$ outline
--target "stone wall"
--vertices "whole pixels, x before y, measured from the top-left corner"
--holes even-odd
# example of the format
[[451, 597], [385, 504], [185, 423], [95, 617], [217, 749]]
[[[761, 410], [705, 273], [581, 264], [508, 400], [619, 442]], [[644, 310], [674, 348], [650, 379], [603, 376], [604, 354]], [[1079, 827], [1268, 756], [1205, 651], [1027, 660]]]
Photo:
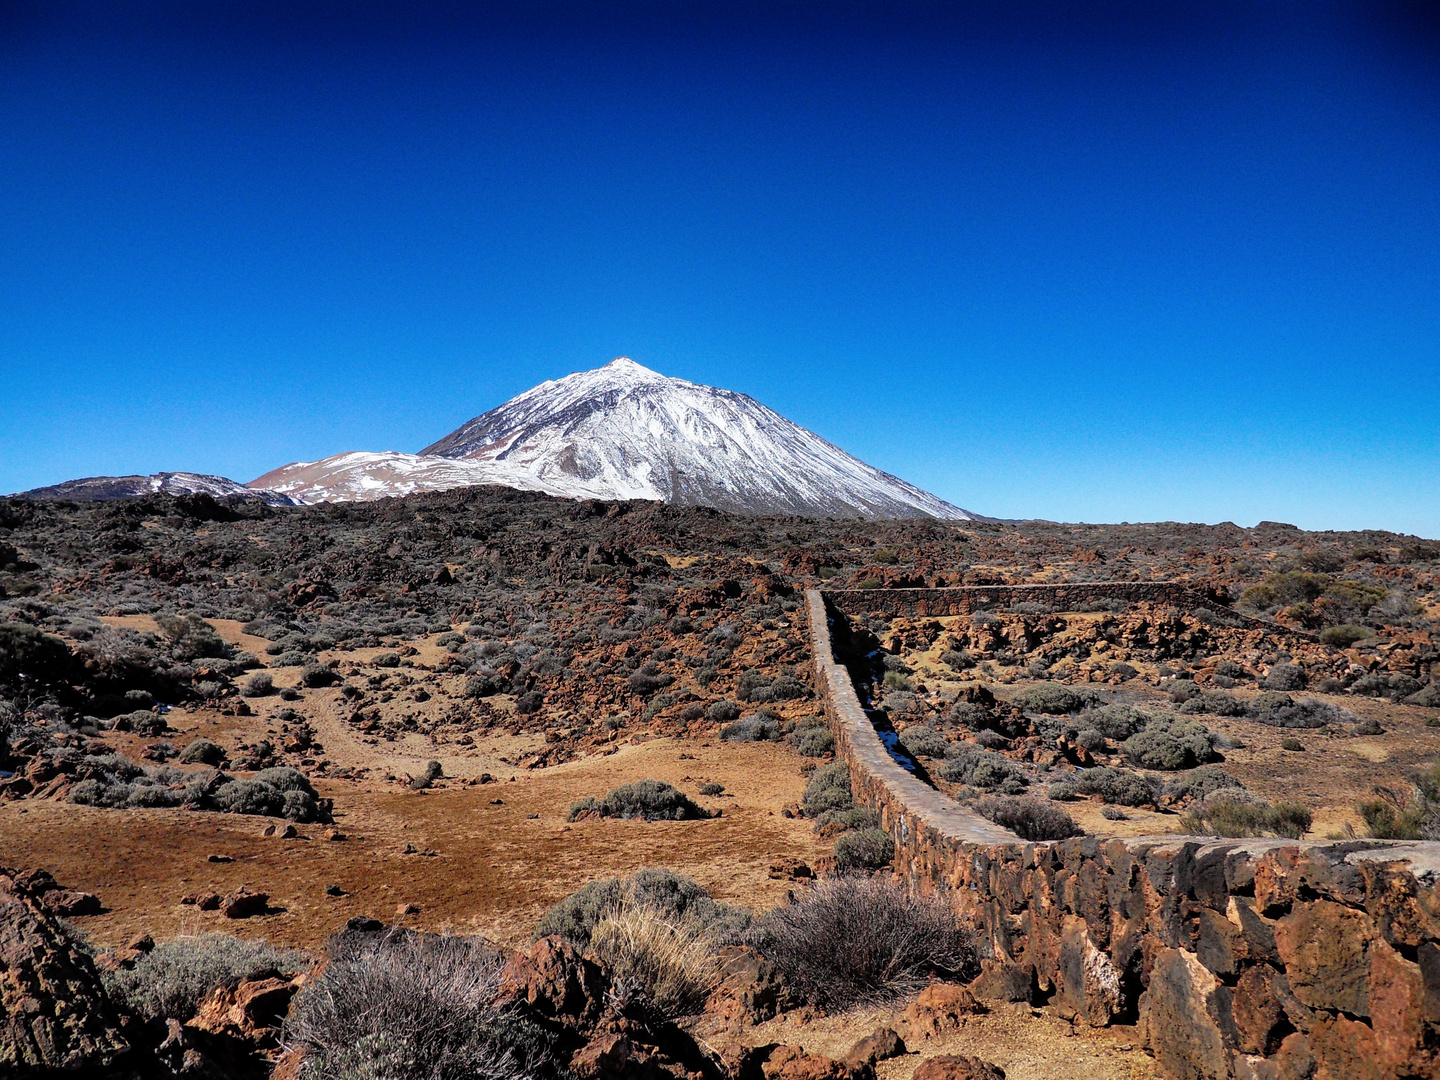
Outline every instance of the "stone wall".
[[[921, 889], [943, 892], [975, 928], [986, 974], [997, 985], [1025, 984], [1065, 1013], [1093, 1026], [1132, 1021], [1166, 1076], [1186, 1080], [1234, 1077], [1261, 1080], [1362, 1080], [1440, 1075], [1440, 843], [1360, 841], [1316, 843], [1265, 839], [1225, 840], [1171, 836], [1135, 838], [1084, 837], [1053, 843], [1024, 842], [923, 783], [891, 757], [860, 705], [848, 672], [833, 654], [829, 620], [843, 617], [819, 591], [806, 592], [820, 698], [859, 803], [876, 808], [896, 844], [895, 870]], [[880, 590], [866, 590], [864, 608], [875, 611]]]
[[1229, 607], [1229, 596], [1215, 587], [1192, 583], [1138, 581], [1093, 583], [1001, 585], [979, 585], [927, 588], [893, 588], [826, 590], [824, 595], [843, 610], [885, 611], [893, 615], [924, 616], [944, 616], [968, 614], [979, 608], [1003, 609], [1017, 603], [1043, 603], [1058, 611], [1075, 611], [1099, 600], [1162, 603], [1190, 609], [1197, 607]]

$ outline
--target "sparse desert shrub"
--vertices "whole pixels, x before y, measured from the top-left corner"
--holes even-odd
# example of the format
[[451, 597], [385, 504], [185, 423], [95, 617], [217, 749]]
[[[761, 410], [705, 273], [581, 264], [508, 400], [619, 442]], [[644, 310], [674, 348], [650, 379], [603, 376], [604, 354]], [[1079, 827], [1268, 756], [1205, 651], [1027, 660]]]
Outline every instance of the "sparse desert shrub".
[[889, 833], [879, 827], [866, 827], [844, 832], [836, 839], [833, 851], [837, 874], [876, 870], [890, 863], [894, 856], [894, 843]]
[[204, 764], [214, 766], [220, 765], [226, 759], [226, 752], [218, 745], [207, 739], [197, 738], [188, 744], [180, 754], [178, 760], [184, 764]]
[[723, 740], [739, 742], [776, 741], [781, 738], [781, 729], [779, 723], [770, 717], [762, 715], [749, 715], [725, 726], [720, 733]]
[[818, 818], [827, 811], [851, 809], [854, 805], [848, 765], [841, 760], [816, 768], [808, 781], [802, 802], [803, 810], [807, 817]]
[[821, 757], [833, 751], [835, 746], [833, 735], [820, 718], [806, 718], [817, 721], [812, 724], [800, 724], [790, 736], [790, 740], [797, 753], [805, 757]]
[[976, 732], [975, 744], [985, 749], [992, 750], [1000, 750], [1009, 749], [1011, 741], [996, 731], [987, 729]]
[[663, 672], [654, 660], [644, 662], [629, 678], [628, 685], [631, 693], [643, 696], [648, 696], [673, 683], [674, 677]]
[[770, 700], [779, 701], [793, 700], [810, 697], [810, 690], [804, 683], [790, 676], [782, 675], [774, 680], [769, 689]]
[[930, 727], [922, 725], [912, 725], [901, 734], [901, 743], [911, 754], [934, 758], [944, 758], [951, 745], [939, 732]]
[[739, 705], [733, 702], [723, 700], [712, 703], [708, 708], [706, 714], [711, 722], [724, 724], [732, 722], [738, 719], [741, 713], [741, 709]]
[[74, 660], [68, 647], [62, 640], [20, 623], [0, 624], [0, 689], [30, 689], [60, 685], [68, 681], [74, 670]]
[[822, 835], [831, 836], [848, 831], [881, 827], [879, 813], [870, 808], [851, 806], [850, 807], [826, 810], [815, 819], [815, 831]]
[[1153, 714], [1126, 704], [1113, 704], [1088, 708], [1075, 717], [1074, 723], [1079, 727], [1092, 729], [1117, 742], [1122, 742], [1147, 726]]
[[955, 670], [959, 671], [968, 670], [976, 666], [976, 662], [973, 656], [966, 650], [955, 650], [951, 649], [943, 653], [940, 658], [942, 663]]
[[1190, 834], [1206, 834], [1232, 838], [1258, 836], [1268, 833], [1291, 839], [1301, 839], [1309, 830], [1313, 820], [1311, 811], [1301, 803], [1285, 801], [1272, 805], [1256, 799], [1245, 792], [1231, 789], [1218, 791], [1196, 805], [1181, 821], [1181, 831]]
[[1349, 688], [1352, 693], [1368, 696], [1383, 697], [1398, 701], [1418, 692], [1421, 688], [1421, 683], [1413, 677], [1400, 673], [1371, 672], [1357, 679]]
[[697, 920], [675, 919], [655, 907], [620, 903], [606, 912], [595, 926], [589, 944], [593, 953], [612, 978], [640, 986], [655, 1009], [668, 1018], [696, 1013], [720, 980], [720, 966], [716, 955], [718, 943], [713, 931]]
[[291, 975], [310, 968], [312, 960], [306, 953], [276, 948], [261, 940], [244, 940], [221, 933], [181, 937], [157, 945], [151, 952], [140, 958], [132, 969], [105, 973], [104, 980], [111, 997], [124, 1007], [149, 1020], [168, 1018], [183, 1022], [193, 1017], [201, 1000], [214, 988], [234, 985], [246, 979]]
[[1176, 704], [1182, 704], [1202, 694], [1201, 688], [1192, 680], [1187, 678], [1174, 680], [1167, 689], [1172, 702]]
[[522, 1080], [557, 1075], [552, 1036], [517, 1012], [497, 1009], [495, 1002], [504, 960], [499, 950], [482, 939], [394, 933], [353, 945], [334, 957], [321, 975], [307, 984], [297, 997], [285, 1030], [288, 1040], [306, 1047], [306, 1075], [317, 1080]]
[[722, 794], [725, 790], [724, 785], [714, 782], [706, 782], [700, 784], [698, 788], [699, 793], [703, 796], [712, 797]]
[[1049, 841], [1066, 839], [1083, 833], [1068, 813], [1047, 801], [1032, 797], [1001, 797], [987, 796], [976, 801], [975, 808], [980, 814], [995, 823], [1014, 832], [1023, 839], [1031, 841]]
[[370, 664], [373, 666], [383, 668], [394, 668], [400, 666], [401, 658], [396, 652], [385, 652], [377, 655], [371, 659]]
[[1083, 770], [1071, 778], [1050, 787], [1050, 798], [1063, 800], [1083, 796], [1098, 796], [1106, 803], [1127, 806], [1153, 805], [1158, 797], [1158, 787], [1151, 779], [1142, 774], [1109, 766]]
[[1167, 781], [1162, 794], [1176, 798], [1204, 799], [1215, 792], [1228, 789], [1243, 789], [1244, 785], [1238, 780], [1228, 774], [1222, 767], [1215, 765], [1207, 765], [1186, 772]]
[[243, 685], [241, 692], [242, 696], [251, 698], [266, 696], [273, 692], [274, 687], [273, 678], [268, 672], [256, 672], [249, 677]]
[[1180, 713], [1188, 715], [1206, 714], [1230, 717], [1246, 716], [1248, 712], [1247, 702], [1223, 691], [1207, 690], [1188, 699], [1179, 708]]
[[701, 885], [689, 878], [664, 868], [644, 868], [628, 879], [611, 878], [589, 883], [551, 907], [539, 921], [532, 936], [535, 940], [552, 934], [562, 936], [580, 948], [588, 946], [595, 928], [607, 912], [626, 906], [642, 907], [672, 921], [684, 921], [703, 927], [719, 940], [732, 940], [751, 924], [752, 915], [744, 909], [717, 902]]
[[939, 774], [947, 781], [981, 789], [1009, 786], [1023, 786], [1028, 783], [1024, 770], [1017, 764], [1004, 757], [969, 744], [960, 743], [953, 746], [950, 758]]
[[1215, 674], [1221, 676], [1235, 680], [1249, 679], [1250, 674], [1244, 667], [1234, 661], [1227, 658], [1220, 661], [1215, 670]]
[[327, 687], [339, 681], [339, 675], [327, 665], [311, 663], [305, 666], [302, 670], [300, 678], [303, 685], [309, 688], [318, 688]]
[[1128, 816], [1116, 806], [1106, 805], [1101, 808], [1100, 814], [1103, 818], [1110, 821], [1121, 821], [1128, 820]]
[[1014, 703], [1020, 708], [1025, 711], [1056, 715], [1078, 712], [1090, 699], [1061, 684], [1051, 682], [1036, 685], [1023, 690], [1015, 696]]
[[1373, 631], [1351, 624], [1342, 625], [1329, 627], [1321, 631], [1319, 637], [1321, 642], [1330, 646], [1343, 649], [1349, 647], [1357, 642], [1373, 636]]
[[923, 987], [932, 974], [967, 978], [976, 964], [970, 936], [943, 899], [914, 895], [893, 879], [846, 877], [820, 882], [796, 903], [776, 908], [763, 918], [756, 936], [759, 950], [778, 968], [788, 985], [804, 999], [830, 1009], [842, 1009], [865, 1002], [885, 1000]]
[[1302, 752], [1306, 749], [1299, 740], [1292, 737], [1282, 738], [1280, 745], [1282, 749], [1291, 752]]
[[163, 615], [156, 620], [161, 630], [170, 641], [171, 654], [178, 660], [186, 661], [206, 657], [228, 657], [231, 649], [218, 635], [212, 626], [195, 615], [167, 617]]
[[578, 801], [571, 806], [567, 820], [574, 821], [583, 814], [626, 819], [642, 818], [647, 821], [704, 819], [711, 816], [672, 785], [655, 779], [646, 779], [618, 787], [599, 800], [589, 797]]
[[1366, 824], [1368, 835], [1374, 838], [1410, 840], [1420, 839], [1433, 840], [1440, 839], [1440, 763], [1412, 775], [1412, 791], [1403, 792], [1384, 787], [1375, 787], [1373, 798], [1361, 802], [1356, 808]]
[[1304, 671], [1296, 665], [1288, 663], [1278, 663], [1273, 666], [1260, 683], [1262, 689], [1277, 691], [1292, 691], [1304, 689], [1307, 681]]
[[1122, 742], [1121, 749], [1130, 762], [1144, 768], [1168, 771], [1190, 768], [1214, 760], [1218, 757], [1212, 746], [1210, 731], [1199, 723], [1177, 719], [1168, 721], [1158, 718], [1141, 731]]
[[1358, 724], [1361, 718], [1347, 709], [1311, 698], [1294, 700], [1284, 693], [1266, 692], [1251, 700], [1247, 706], [1247, 715], [1260, 723], [1275, 727], [1301, 729], [1343, 724]]

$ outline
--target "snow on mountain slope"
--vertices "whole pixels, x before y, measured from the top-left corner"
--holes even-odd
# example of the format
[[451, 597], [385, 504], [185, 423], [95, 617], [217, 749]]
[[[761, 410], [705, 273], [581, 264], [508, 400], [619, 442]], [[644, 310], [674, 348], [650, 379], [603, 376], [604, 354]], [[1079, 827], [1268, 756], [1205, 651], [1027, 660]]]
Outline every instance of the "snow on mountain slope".
[[305, 502], [366, 499], [474, 484], [491, 483], [571, 497], [658, 500], [744, 512], [814, 516], [972, 518], [976, 516], [858, 460], [745, 395], [663, 376], [624, 357], [602, 367], [549, 381], [472, 420], [417, 455], [352, 453], [283, 467], [255, 480], [253, 485], [285, 492]]
[[126, 499], [157, 493], [176, 495], [201, 493], [218, 498], [235, 496], [262, 501], [274, 505], [297, 505], [300, 501], [283, 494], [253, 485], [244, 485], [224, 477], [184, 472], [162, 472], [153, 475], [105, 476], [82, 478], [19, 493], [18, 497], [37, 500], [64, 500], [80, 502]]

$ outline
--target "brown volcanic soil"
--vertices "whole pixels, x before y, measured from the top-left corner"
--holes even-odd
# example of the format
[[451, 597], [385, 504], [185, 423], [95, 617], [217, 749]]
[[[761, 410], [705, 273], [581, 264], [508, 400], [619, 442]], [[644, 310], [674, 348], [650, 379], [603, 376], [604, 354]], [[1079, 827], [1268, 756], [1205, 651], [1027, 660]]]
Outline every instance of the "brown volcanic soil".
[[[590, 879], [631, 873], [642, 866], [666, 866], [691, 876], [726, 901], [764, 910], [782, 900], [787, 885], [766, 876], [772, 861], [787, 856], [812, 863], [827, 853], [807, 822], [780, 816], [803, 790], [798, 757], [774, 744], [719, 745], [664, 738], [551, 769], [517, 773], [515, 781], [417, 791], [379, 782], [318, 784], [322, 793], [336, 797], [336, 826], [348, 839], [328, 842], [324, 826], [302, 826], [296, 840], [264, 838], [260, 830], [273, 819], [177, 810], [108, 810], [40, 800], [0, 804], [6, 864], [47, 867], [63, 884], [98, 894], [110, 912], [76, 921], [99, 944], [112, 947], [146, 930], [159, 938], [214, 929], [316, 950], [350, 916], [363, 914], [391, 921], [398, 904], [416, 903], [421, 914], [400, 920], [412, 928], [486, 934], [506, 943], [521, 944], [545, 909]], [[647, 776], [672, 782], [703, 805], [724, 811], [718, 819], [688, 822], [592, 821], [564, 823], [571, 802]], [[188, 892], [227, 892], [242, 885], [269, 893], [277, 913], [239, 922], [179, 903]], [[702, 780], [725, 784], [723, 796], [700, 799], [696, 790]], [[322, 890], [337, 883], [348, 895], [331, 899]], [[210, 855], [230, 856], [231, 863], [208, 863]], [[403, 853], [408, 845], [433, 855]]]

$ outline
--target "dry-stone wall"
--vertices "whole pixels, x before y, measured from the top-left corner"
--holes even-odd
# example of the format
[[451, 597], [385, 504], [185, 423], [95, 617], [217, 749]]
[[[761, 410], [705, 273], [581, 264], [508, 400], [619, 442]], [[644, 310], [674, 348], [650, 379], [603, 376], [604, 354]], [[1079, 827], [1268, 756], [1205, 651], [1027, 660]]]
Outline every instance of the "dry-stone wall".
[[968, 614], [980, 608], [1003, 608], [1020, 603], [1041, 603], [1063, 611], [1084, 610], [1086, 605], [1099, 600], [1163, 603], [1181, 607], [1229, 607], [1228, 595], [1213, 587], [1180, 582], [1135, 581], [1131, 582], [1006, 585], [978, 585], [925, 588], [895, 588], [828, 590], [825, 594], [842, 610], [882, 610], [912, 616], [947, 616]]
[[[921, 889], [942, 891], [975, 927], [987, 979], [999, 987], [1026, 983], [1060, 1009], [1091, 1025], [1134, 1021], [1165, 1075], [1181, 1080], [1361, 1080], [1440, 1076], [1440, 843], [1225, 840], [1171, 836], [1128, 838], [1083, 837], [1054, 843], [1027, 843], [952, 801], [911, 774], [892, 758], [859, 704], [848, 671], [833, 655], [829, 620], [844, 617], [813, 589], [807, 597], [819, 693], [858, 801], [877, 809], [896, 843], [896, 870]], [[867, 610], [882, 598], [867, 590]]]

